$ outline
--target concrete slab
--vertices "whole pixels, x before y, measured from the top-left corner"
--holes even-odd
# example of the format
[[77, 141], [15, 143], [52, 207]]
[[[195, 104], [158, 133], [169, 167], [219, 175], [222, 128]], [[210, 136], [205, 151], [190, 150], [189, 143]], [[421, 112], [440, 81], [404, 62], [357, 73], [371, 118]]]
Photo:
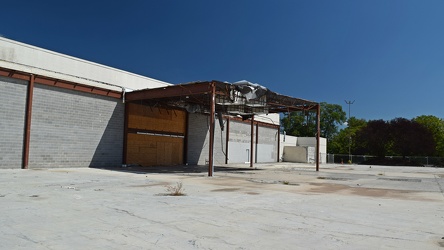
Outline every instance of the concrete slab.
[[[279, 164], [258, 164], [255, 171], [243, 165], [231, 165], [227, 168], [216, 168], [215, 177], [206, 177], [205, 168], [155, 173], [149, 169], [123, 169], [107, 170], [82, 168], [66, 169], [0, 170], [0, 203], [2, 211], [0, 215], [0, 249], [231, 249], [438, 249], [444, 247], [444, 169], [432, 168], [371, 166], [351, 165], [323, 165], [320, 172], [315, 172], [312, 165], [283, 163]], [[178, 182], [183, 183], [185, 196], [168, 196], [165, 185], [174, 185]]]

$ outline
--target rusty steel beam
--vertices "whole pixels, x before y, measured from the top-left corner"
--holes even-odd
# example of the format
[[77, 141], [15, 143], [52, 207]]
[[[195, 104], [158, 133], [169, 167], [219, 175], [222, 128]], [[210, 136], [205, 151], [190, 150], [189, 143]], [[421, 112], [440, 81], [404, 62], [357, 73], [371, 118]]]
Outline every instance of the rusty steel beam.
[[105, 96], [107, 96], [120, 99], [121, 97], [122, 99], [122, 93], [115, 91], [100, 88], [71, 82], [40, 76], [36, 76], [35, 82], [44, 85], [62, 88], [67, 89], [74, 90], [82, 92], [95, 94]]
[[[279, 128], [280, 126], [281, 125], [277, 125], [264, 122], [255, 120], [255, 123], [259, 124], [261, 126], [276, 129], [274, 128]], [[245, 120], [242, 119], [242, 118], [231, 116], [230, 119], [231, 120], [249, 124], [250, 122], [251, 121]]]
[[277, 138], [277, 162], [280, 162], [280, 128], [279, 126], [277, 133], [278, 133], [277, 136], [278, 140]]
[[27, 92], [26, 107], [25, 128], [24, 140], [23, 151], [23, 158], [22, 169], [28, 169], [29, 159], [30, 138], [31, 132], [31, 128], [32, 106], [33, 99], [34, 81], [34, 75], [30, 75], [30, 79], [28, 85]]
[[257, 163], [258, 152], [258, 148], [259, 132], [259, 126], [257, 122], [256, 124], [256, 130], [255, 139], [256, 137], [255, 142], [255, 163]]
[[0, 66], [0, 76], [7, 77], [9, 77], [9, 75], [11, 72], [11, 70], [6, 70], [8, 69], [2, 68]]
[[[76, 83], [52, 78], [39, 75], [34, 75], [34, 83], [69, 89], [105, 96], [107, 96], [119, 99], [122, 97], [122, 93], [116, 91], [80, 84]], [[30, 81], [31, 73], [22, 72], [4, 68], [0, 68], [0, 76], [8, 77], [21, 80]]]
[[316, 124], [317, 128], [316, 139], [316, 171], [319, 171], [320, 152], [320, 106], [318, 103], [317, 107]]
[[127, 160], [128, 134], [128, 129], [129, 111], [129, 105], [127, 102], [125, 105], [124, 115], [124, 119], [123, 144], [122, 160], [122, 164], [125, 165], [127, 164]]
[[226, 128], [226, 142], [225, 159], [225, 164], [228, 164], [228, 157], [229, 145], [230, 123], [230, 117], [227, 117]]
[[201, 83], [185, 84], [177, 85], [173, 85], [165, 87], [151, 89], [147, 89], [130, 92], [126, 94], [126, 101], [134, 101], [150, 99], [156, 99], [177, 97], [184, 96], [191, 96], [201, 94], [209, 94], [213, 93], [215, 95], [216, 90], [215, 89], [215, 83], [209, 82], [205, 82]]
[[250, 133], [251, 131], [250, 144], [250, 168], [254, 167], [253, 166], [253, 153], [254, 153], [253, 151], [254, 147], [253, 149], [254, 137], [254, 114], [251, 119], [251, 129]]
[[189, 113], [187, 112], [185, 112], [185, 130], [183, 146], [183, 164], [187, 164], [188, 162], [188, 137], [189, 119]]
[[214, 143], [215, 123], [215, 93], [216, 89], [214, 83], [209, 84], [211, 88], [210, 95], [210, 128], [209, 149], [209, 159], [208, 176], [213, 176], [214, 160], [213, 155], [214, 157]]

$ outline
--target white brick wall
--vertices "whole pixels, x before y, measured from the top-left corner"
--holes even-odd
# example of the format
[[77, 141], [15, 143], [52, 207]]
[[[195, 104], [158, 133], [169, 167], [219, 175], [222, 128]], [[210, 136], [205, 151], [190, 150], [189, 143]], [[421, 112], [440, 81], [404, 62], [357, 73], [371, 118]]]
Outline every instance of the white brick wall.
[[13, 79], [4, 77], [0, 77], [0, 102], [1, 106], [0, 111], [0, 168], [21, 168], [22, 162], [23, 145], [24, 135], [25, 112], [27, 89], [27, 81]]
[[120, 100], [76, 91], [36, 84], [34, 90], [30, 144], [29, 168], [50, 167], [78, 167], [101, 166], [117, 166], [121, 164], [122, 160], [123, 139], [124, 107]]
[[[209, 116], [198, 114], [189, 114], [188, 139], [188, 153], [187, 158], [189, 164], [193, 164], [204, 165], [209, 158]], [[247, 151], [250, 147], [251, 131], [250, 123], [246, 123], [232, 120], [230, 120], [230, 131], [228, 155], [229, 163], [242, 163], [248, 160], [249, 155]], [[259, 126], [259, 141], [257, 157], [258, 162], [275, 162], [277, 157], [277, 129], [275, 129]], [[221, 132], [218, 119], [215, 119], [215, 126], [214, 155], [214, 165], [221, 165], [225, 164], [226, 144], [226, 131]], [[226, 120], [224, 120], [226, 130]], [[255, 134], [256, 128], [253, 129]], [[254, 143], [254, 150], [256, 150]], [[254, 157], [256, 158], [256, 152]]]

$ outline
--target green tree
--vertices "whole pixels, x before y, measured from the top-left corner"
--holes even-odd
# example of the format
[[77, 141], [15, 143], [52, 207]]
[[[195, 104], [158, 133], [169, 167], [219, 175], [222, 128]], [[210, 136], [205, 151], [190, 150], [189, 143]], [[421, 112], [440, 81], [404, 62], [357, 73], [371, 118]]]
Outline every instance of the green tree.
[[[282, 124], [283, 128], [288, 135], [299, 136], [314, 136], [316, 133], [316, 112], [297, 111], [299, 112], [291, 112], [290, 114], [286, 114], [282, 120]], [[342, 110], [342, 106], [335, 104], [329, 104], [325, 102], [320, 103], [321, 108], [320, 121], [321, 136], [327, 138], [328, 141], [332, 139], [334, 135], [338, 133], [338, 126], [344, 123], [346, 119], [346, 113]]]
[[367, 155], [374, 155], [382, 158], [386, 156], [389, 151], [391, 143], [390, 128], [389, 123], [383, 120], [369, 120], [367, 124], [357, 131], [356, 136], [356, 147], [354, 152], [358, 154]]
[[444, 121], [441, 119], [432, 115], [423, 115], [412, 119], [425, 127], [431, 132], [435, 142], [436, 146], [435, 151], [435, 155], [443, 157], [444, 155]]
[[343, 124], [346, 120], [346, 113], [342, 110], [342, 106], [337, 104], [329, 104], [325, 102], [321, 103], [321, 136], [325, 137], [329, 142], [338, 132], [338, 126]]
[[433, 136], [431, 132], [426, 127], [419, 123], [414, 120], [410, 120], [403, 118], [396, 118], [390, 121], [390, 131], [392, 142], [393, 140], [392, 148], [396, 155], [400, 155], [404, 157], [408, 156], [421, 155], [425, 156], [428, 155], [433, 155], [435, 152], [435, 144]]
[[[367, 125], [367, 121], [364, 119], [359, 119], [354, 117], [350, 117], [346, 127], [340, 130], [332, 139], [327, 146], [328, 153], [341, 154], [348, 154], [349, 146], [350, 145], [352, 154], [355, 154], [357, 146], [356, 143], [356, 135], [361, 129]], [[351, 146], [350, 144], [351, 141]]]
[[[315, 119], [315, 114], [313, 115], [314, 112], [306, 112], [299, 111], [295, 112], [291, 112], [290, 114], [285, 114], [282, 120], [282, 124], [283, 128], [286, 132], [289, 135], [302, 137], [306, 137], [313, 136], [316, 130]], [[314, 122], [310, 121], [314, 120]]]

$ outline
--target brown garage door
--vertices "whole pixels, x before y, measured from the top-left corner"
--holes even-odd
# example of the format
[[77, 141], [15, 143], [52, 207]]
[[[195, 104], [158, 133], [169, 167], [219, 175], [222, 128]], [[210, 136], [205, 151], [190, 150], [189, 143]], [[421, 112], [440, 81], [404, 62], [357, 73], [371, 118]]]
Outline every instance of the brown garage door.
[[186, 126], [186, 111], [174, 110], [148, 106], [138, 104], [130, 103], [128, 107], [128, 128], [126, 158], [128, 164], [138, 164], [143, 166], [164, 165], [175, 165], [184, 163], [184, 145]]

